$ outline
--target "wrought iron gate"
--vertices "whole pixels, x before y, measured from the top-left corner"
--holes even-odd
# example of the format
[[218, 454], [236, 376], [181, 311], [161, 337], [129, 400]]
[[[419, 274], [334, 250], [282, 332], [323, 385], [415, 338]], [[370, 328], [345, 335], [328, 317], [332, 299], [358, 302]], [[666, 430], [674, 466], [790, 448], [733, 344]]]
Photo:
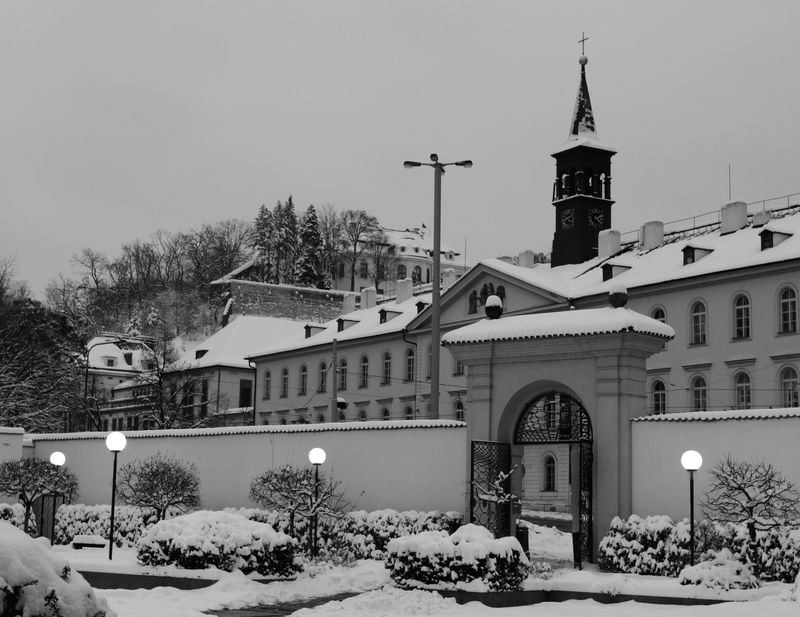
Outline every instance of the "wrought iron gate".
[[[497, 537], [512, 535], [510, 506], [509, 502], [504, 503], [491, 499], [489, 487], [497, 480], [500, 473], [508, 474], [510, 470], [511, 456], [511, 444], [507, 443], [484, 441], [473, 441], [471, 445], [471, 454], [472, 468], [471, 475], [470, 522], [486, 527]], [[508, 494], [510, 481], [506, 478], [503, 488]]]
[[578, 447], [578, 518], [580, 555], [575, 555], [576, 567], [584, 560], [592, 562], [593, 537], [592, 526], [593, 499], [592, 480], [593, 454], [593, 439], [591, 422], [588, 413], [579, 401], [564, 392], [552, 391], [538, 397], [529, 404], [521, 416], [515, 432], [514, 444], [569, 444], [571, 451], [572, 447]]

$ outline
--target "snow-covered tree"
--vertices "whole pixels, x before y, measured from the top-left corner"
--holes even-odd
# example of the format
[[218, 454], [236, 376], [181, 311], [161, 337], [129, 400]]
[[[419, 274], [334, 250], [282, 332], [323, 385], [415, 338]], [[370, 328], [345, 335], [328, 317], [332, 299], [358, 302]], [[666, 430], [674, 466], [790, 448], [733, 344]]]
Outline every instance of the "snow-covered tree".
[[0, 493], [16, 497], [25, 509], [25, 514], [23, 530], [27, 533], [29, 524], [31, 509], [34, 501], [44, 495], [57, 494], [70, 501], [78, 488], [78, 482], [76, 476], [65, 466], [56, 466], [47, 461], [34, 458], [28, 458], [17, 460], [7, 460], [0, 463]]
[[127, 463], [119, 469], [117, 482], [120, 498], [126, 504], [154, 510], [158, 520], [164, 520], [169, 509], [174, 508], [184, 513], [200, 505], [198, 472], [194, 464], [176, 458], [170, 455], [158, 452], [153, 455]]
[[324, 288], [325, 277], [321, 271], [322, 238], [320, 232], [318, 219], [314, 206], [310, 205], [301, 219], [300, 224], [297, 265], [297, 274], [296, 283], [301, 286]]
[[253, 247], [258, 251], [257, 264], [257, 276], [261, 282], [271, 282], [273, 274], [274, 248], [274, 225], [273, 216], [268, 207], [262, 204], [255, 221], [253, 239]]
[[294, 284], [295, 274], [295, 262], [297, 257], [298, 235], [298, 223], [292, 195], [284, 203], [278, 202], [272, 218], [275, 225], [275, 246], [277, 283]]

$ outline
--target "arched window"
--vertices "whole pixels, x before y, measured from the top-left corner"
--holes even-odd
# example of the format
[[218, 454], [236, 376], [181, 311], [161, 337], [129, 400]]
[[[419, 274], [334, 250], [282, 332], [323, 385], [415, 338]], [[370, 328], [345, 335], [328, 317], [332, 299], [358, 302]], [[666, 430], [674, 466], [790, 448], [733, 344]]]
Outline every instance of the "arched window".
[[284, 367], [281, 371], [281, 382], [280, 397], [285, 399], [288, 395], [289, 375], [288, 368]]
[[798, 395], [798, 372], [792, 367], [785, 367], [780, 374], [780, 383], [782, 403], [782, 407], [796, 407], [800, 406], [800, 398]]
[[389, 409], [384, 407], [382, 410], [381, 414], [384, 421], [386, 421], [390, 420], [391, 416]]
[[307, 395], [308, 375], [308, 371], [307, 367], [304, 363], [300, 368], [299, 381], [299, 395]]
[[697, 345], [706, 344], [707, 340], [707, 312], [705, 304], [701, 301], [696, 301], [691, 308], [691, 333], [690, 344]]
[[707, 384], [705, 379], [701, 376], [696, 376], [691, 382], [690, 388], [692, 400], [692, 411], [707, 411]]
[[414, 266], [413, 270], [412, 271], [412, 279], [415, 284], [420, 283], [422, 278], [421, 266]]
[[406, 353], [406, 360], [405, 381], [415, 381], [415, 352], [413, 347], [408, 347]]
[[405, 419], [408, 420], [413, 420], [414, 418], [414, 413], [413, 409], [410, 405], [405, 407], [404, 411]]
[[733, 339], [750, 339], [750, 325], [751, 321], [750, 308], [750, 299], [744, 294], [738, 294], [734, 300], [734, 328]]
[[463, 403], [460, 399], [456, 401], [455, 408], [455, 420], [460, 421], [464, 421], [465, 416], [464, 411], [464, 407]]
[[734, 379], [735, 389], [735, 409], [749, 409], [751, 406], [751, 383], [750, 376], [745, 372], [743, 371], [736, 374]]
[[400, 280], [407, 278], [407, 270], [405, 265], [402, 264], [397, 267], [397, 279]]
[[651, 318], [662, 323], [666, 323], [666, 315], [665, 310], [661, 307], [655, 307], [651, 312]]
[[655, 379], [651, 385], [651, 409], [654, 414], [661, 414], [666, 412], [666, 388], [664, 382], [659, 379]]
[[322, 393], [326, 392], [327, 370], [327, 366], [324, 361], [320, 363], [319, 370], [319, 377], [318, 392]]
[[469, 302], [468, 309], [468, 314], [477, 314], [478, 296], [477, 291], [473, 290], [469, 295], [468, 302]]
[[359, 387], [362, 388], [368, 388], [369, 366], [369, 361], [367, 356], [362, 356], [360, 362]]
[[556, 489], [556, 461], [553, 455], [549, 454], [544, 457], [543, 464], [543, 476], [542, 491], [547, 492], [554, 492]]
[[346, 358], [341, 358], [338, 371], [338, 388], [341, 392], [347, 390], [347, 362]]
[[367, 414], [366, 410], [362, 408], [362, 409], [359, 410], [359, 421], [366, 421], [367, 419]]
[[265, 370], [264, 375], [263, 399], [271, 399], [271, 370]]
[[389, 351], [385, 351], [383, 355], [382, 378], [382, 385], [387, 385], [391, 383], [391, 355]]
[[793, 288], [787, 287], [780, 292], [779, 299], [779, 333], [797, 333], [797, 293]]

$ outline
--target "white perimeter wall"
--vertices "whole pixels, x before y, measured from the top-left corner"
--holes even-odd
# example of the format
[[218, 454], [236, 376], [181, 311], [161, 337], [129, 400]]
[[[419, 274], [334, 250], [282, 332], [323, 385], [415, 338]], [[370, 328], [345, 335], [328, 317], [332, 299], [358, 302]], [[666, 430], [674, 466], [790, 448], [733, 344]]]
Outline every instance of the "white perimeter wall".
[[[711, 421], [641, 421], [632, 423], [633, 437], [633, 512], [641, 516], [666, 514], [674, 519], [689, 518], [689, 476], [679, 463], [683, 451], [690, 449], [699, 451], [703, 457], [703, 465], [695, 475], [695, 520], [703, 519], [699, 505], [710, 481], [709, 469], [729, 454], [736, 461], [764, 461], [770, 464], [787, 479], [800, 488], [800, 417], [775, 417], [754, 419], [734, 419]], [[767, 410], [765, 414], [774, 413], [778, 410]], [[744, 412], [729, 412], [732, 416]], [[717, 415], [721, 412], [707, 412]]]
[[[258, 474], [281, 465], [309, 466], [308, 453], [312, 447], [323, 447], [328, 457], [320, 472], [334, 475], [358, 509], [375, 509], [462, 511], [466, 493], [466, 426], [459, 421], [415, 421], [338, 423], [301, 426], [267, 426], [165, 431], [142, 431], [126, 433], [128, 447], [117, 456], [119, 466], [160, 451], [194, 463], [200, 475], [202, 508], [255, 507], [248, 499], [250, 481]], [[30, 443], [25, 454], [48, 461], [52, 451], [63, 451], [67, 465], [79, 478], [79, 504], [110, 504], [112, 464], [113, 457], [105, 445], [106, 433], [81, 433], [77, 434], [26, 435]]]

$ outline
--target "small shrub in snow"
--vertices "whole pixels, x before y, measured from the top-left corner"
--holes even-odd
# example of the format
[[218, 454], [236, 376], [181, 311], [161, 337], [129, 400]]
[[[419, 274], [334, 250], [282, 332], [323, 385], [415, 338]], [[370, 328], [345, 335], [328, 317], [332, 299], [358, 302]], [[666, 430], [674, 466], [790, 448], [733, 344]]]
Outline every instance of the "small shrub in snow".
[[528, 568], [528, 572], [529, 576], [545, 580], [549, 580], [554, 576], [555, 572], [549, 562], [532, 562]]
[[688, 520], [675, 524], [668, 516], [651, 516], [644, 519], [636, 515], [631, 515], [626, 522], [617, 517], [612, 520], [609, 531], [601, 541], [598, 550], [600, 567], [607, 570], [646, 575], [676, 576], [689, 561], [690, 543], [690, 532]]
[[401, 587], [412, 587], [423, 585], [451, 587], [457, 584], [481, 580], [493, 591], [518, 590], [527, 573], [528, 561], [517, 539], [513, 537], [495, 539], [487, 529], [468, 523], [449, 535], [443, 531], [428, 531], [391, 540], [387, 545], [386, 565], [394, 582]]
[[[61, 505], [56, 512], [55, 544], [70, 544], [76, 535], [96, 535], [107, 538], [109, 534], [110, 514], [110, 505], [87, 506], [83, 504]], [[146, 510], [131, 506], [116, 506], [115, 511], [115, 529], [114, 538], [116, 546], [129, 548], [134, 546], [144, 530], [158, 521], [152, 510]]]
[[[24, 527], [25, 508], [20, 504], [14, 504], [0, 503], [0, 521], [5, 521], [21, 529]], [[30, 512], [28, 527], [30, 535], [36, 536], [37, 532], [37, 527], [35, 515]]]
[[69, 565], [46, 545], [36, 541], [14, 526], [0, 521], [0, 615], [4, 616], [101, 617], [111, 617], [116, 614], [109, 610], [105, 601], [96, 597], [91, 587], [79, 573], [72, 570]]
[[722, 549], [709, 560], [694, 566], [687, 566], [680, 572], [679, 581], [681, 585], [701, 585], [708, 588], [722, 590], [759, 588], [761, 584], [746, 565], [737, 560], [729, 550]]
[[290, 576], [300, 570], [293, 557], [297, 541], [286, 534], [274, 530], [270, 525], [249, 520], [242, 516], [227, 512], [200, 511], [160, 522], [148, 529], [137, 542], [137, 553], [139, 561], [145, 565], [161, 565], [174, 564], [187, 569], [200, 569], [215, 567], [227, 571], [240, 570], [245, 573], [254, 572], [264, 575]]
[[127, 463], [120, 468], [118, 475], [118, 492], [121, 500], [129, 505], [153, 509], [158, 520], [163, 520], [170, 508], [183, 513], [200, 506], [198, 472], [194, 464], [160, 452], [150, 456]]

